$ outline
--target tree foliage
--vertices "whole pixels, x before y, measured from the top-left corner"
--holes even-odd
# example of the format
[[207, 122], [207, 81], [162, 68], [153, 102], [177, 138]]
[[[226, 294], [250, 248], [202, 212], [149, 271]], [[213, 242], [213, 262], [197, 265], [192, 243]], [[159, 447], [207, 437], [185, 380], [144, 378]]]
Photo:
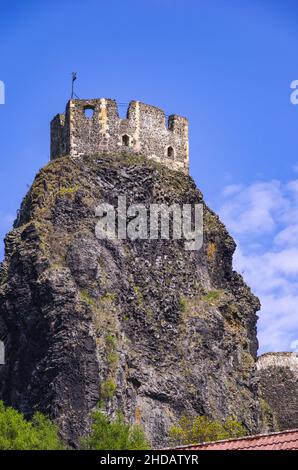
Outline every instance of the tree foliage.
[[5, 407], [2, 401], [0, 401], [0, 450], [63, 450], [63, 444], [59, 437], [57, 428], [49, 419], [39, 412], [35, 413], [31, 421], [25, 420], [22, 414], [13, 408]]
[[171, 427], [169, 433], [171, 441], [176, 445], [182, 445], [214, 441], [218, 440], [241, 437], [247, 435], [247, 431], [243, 425], [235, 420], [236, 419], [229, 418], [222, 422], [212, 420], [206, 416], [199, 416], [192, 418], [185, 416], [179, 420], [178, 424]]
[[126, 424], [122, 415], [117, 413], [115, 420], [110, 420], [105, 414], [98, 410], [93, 413], [91, 434], [81, 440], [81, 447], [86, 450], [149, 450], [149, 445], [140, 426]]

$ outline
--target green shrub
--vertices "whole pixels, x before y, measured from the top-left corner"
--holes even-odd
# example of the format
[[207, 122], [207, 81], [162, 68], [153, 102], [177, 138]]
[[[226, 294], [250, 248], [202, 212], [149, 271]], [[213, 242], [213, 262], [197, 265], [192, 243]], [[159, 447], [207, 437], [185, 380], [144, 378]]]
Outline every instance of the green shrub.
[[212, 290], [214, 291], [210, 291], [202, 297], [202, 301], [203, 300], [207, 303], [212, 306], [214, 305], [219, 301], [221, 297], [223, 292], [220, 290]]
[[239, 437], [247, 435], [247, 431], [242, 424], [231, 418], [229, 418], [223, 422], [214, 421], [205, 416], [198, 416], [194, 418], [190, 418], [185, 416], [179, 420], [178, 425], [175, 425], [170, 428], [169, 435], [172, 442], [176, 445], [183, 445], [195, 443], [199, 443]]
[[92, 427], [90, 435], [81, 440], [81, 448], [85, 450], [149, 450], [149, 445], [140, 426], [133, 426], [126, 424], [122, 415], [118, 414], [115, 420], [111, 421], [106, 415], [99, 411], [94, 411], [92, 419]]
[[105, 400], [107, 399], [111, 399], [113, 396], [116, 390], [116, 385], [115, 381], [111, 378], [109, 378], [102, 382], [101, 387], [101, 398]]
[[83, 289], [82, 291], [81, 289], [80, 295], [81, 299], [86, 303], [92, 308], [96, 308], [96, 301], [89, 293], [87, 289]]
[[185, 297], [180, 297], [179, 300], [179, 305], [181, 312], [185, 312], [187, 307], [187, 301]]
[[39, 412], [35, 413], [31, 421], [25, 420], [22, 414], [13, 408], [7, 407], [0, 400], [0, 450], [61, 450], [64, 448], [62, 442], [58, 436], [58, 431], [56, 426], [47, 418]]
[[118, 364], [119, 356], [117, 352], [116, 351], [112, 351], [112, 352], [108, 354], [107, 359], [108, 364], [110, 367], [115, 366]]
[[117, 343], [116, 337], [112, 334], [108, 334], [105, 339], [106, 341], [107, 348], [111, 351], [112, 351], [116, 349]]
[[76, 193], [79, 189], [79, 186], [76, 186], [72, 187], [63, 187], [58, 190], [58, 194], [61, 195], [65, 195], [72, 194]]

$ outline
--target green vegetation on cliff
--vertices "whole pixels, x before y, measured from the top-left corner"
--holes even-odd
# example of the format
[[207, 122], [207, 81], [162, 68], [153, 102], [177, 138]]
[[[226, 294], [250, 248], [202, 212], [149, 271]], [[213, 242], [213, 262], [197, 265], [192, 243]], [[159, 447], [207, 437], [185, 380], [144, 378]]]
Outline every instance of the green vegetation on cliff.
[[[21, 413], [13, 408], [7, 407], [0, 400], [0, 450], [67, 450], [58, 434], [58, 429], [54, 423], [41, 413], [35, 413], [31, 421], [27, 421]], [[106, 415], [99, 411], [95, 411], [92, 417], [92, 429], [90, 435], [81, 440], [81, 448], [87, 450], [145, 450], [149, 449], [149, 445], [140, 426], [126, 424], [122, 415], [118, 413], [115, 420], [110, 420]]]
[[82, 440], [81, 443], [82, 448], [86, 450], [149, 450], [149, 445], [140, 426], [131, 426], [125, 423], [123, 416], [121, 414], [117, 414], [116, 419], [112, 421], [104, 414], [100, 410], [93, 412], [92, 427], [91, 434]]
[[193, 419], [185, 416], [179, 420], [178, 425], [172, 426], [169, 433], [172, 442], [176, 445], [182, 445], [220, 440], [241, 437], [247, 435], [247, 431], [243, 425], [232, 418], [228, 418], [223, 422], [212, 420], [206, 416], [198, 416]]
[[0, 450], [62, 450], [64, 447], [58, 435], [58, 429], [50, 420], [40, 413], [35, 413], [31, 421], [25, 420], [22, 414], [13, 408], [5, 407], [2, 401], [0, 401]]

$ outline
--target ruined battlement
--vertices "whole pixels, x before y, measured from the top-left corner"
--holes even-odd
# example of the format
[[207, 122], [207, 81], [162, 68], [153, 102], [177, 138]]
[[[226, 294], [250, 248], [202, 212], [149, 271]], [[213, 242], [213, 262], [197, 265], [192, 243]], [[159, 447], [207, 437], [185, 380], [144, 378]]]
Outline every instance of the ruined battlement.
[[297, 392], [298, 378], [298, 352], [280, 352], [278, 353], [266, 353], [260, 356], [257, 361], [257, 375], [261, 396], [270, 407], [274, 414], [279, 430], [293, 429], [298, 427], [298, 396]]
[[51, 160], [66, 155], [77, 157], [85, 155], [95, 155], [101, 153], [115, 155], [125, 153], [129, 154], [142, 155], [165, 165], [171, 168], [188, 174], [189, 165], [188, 146], [188, 119], [177, 115], [170, 115], [167, 120], [164, 111], [156, 107], [136, 101], [130, 101], [125, 119], [120, 118], [116, 101], [111, 99], [100, 98], [102, 99], [82, 100], [76, 99], [68, 101], [65, 114], [57, 114], [51, 122]]
[[266, 353], [260, 356], [257, 361], [257, 369], [260, 370], [266, 369], [271, 367], [280, 368], [278, 367], [287, 368], [294, 372], [298, 375], [298, 353], [288, 352], [281, 352], [277, 353]]

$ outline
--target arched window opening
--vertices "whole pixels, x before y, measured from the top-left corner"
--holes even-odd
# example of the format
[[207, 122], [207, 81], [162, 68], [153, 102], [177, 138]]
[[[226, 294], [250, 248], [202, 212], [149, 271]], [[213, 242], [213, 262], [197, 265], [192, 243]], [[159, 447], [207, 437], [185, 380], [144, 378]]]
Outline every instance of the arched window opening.
[[174, 151], [173, 147], [169, 146], [167, 149], [167, 157], [173, 159], [174, 159]]
[[87, 107], [85, 108], [84, 109], [84, 113], [86, 118], [90, 119], [93, 118], [94, 112], [94, 108], [92, 107]]
[[122, 136], [122, 143], [123, 145], [128, 147], [130, 144], [130, 137], [126, 134]]

